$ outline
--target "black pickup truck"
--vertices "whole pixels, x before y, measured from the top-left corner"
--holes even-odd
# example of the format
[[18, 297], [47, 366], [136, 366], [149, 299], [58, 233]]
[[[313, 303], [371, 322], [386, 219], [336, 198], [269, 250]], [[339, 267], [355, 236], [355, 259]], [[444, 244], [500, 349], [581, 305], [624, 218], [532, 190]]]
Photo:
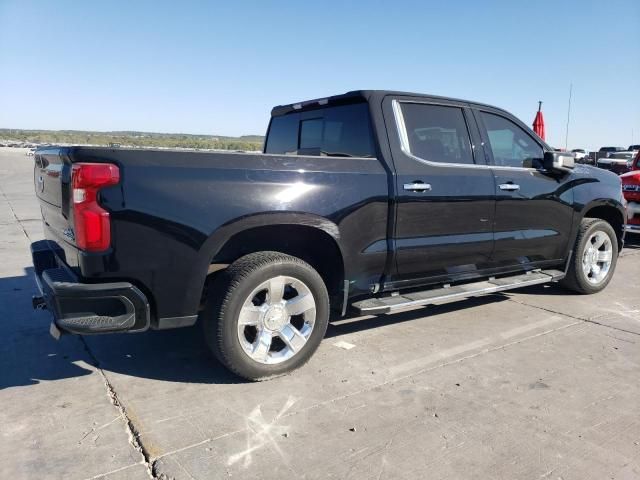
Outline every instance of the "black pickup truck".
[[208, 343], [216, 357], [232, 371], [248, 379], [260, 379], [292, 370], [308, 360], [323, 338], [331, 315], [388, 313], [411, 306], [435, 304], [530, 285], [558, 281], [580, 294], [601, 291], [610, 281], [623, 240], [626, 215], [619, 177], [609, 172], [575, 163], [571, 154], [555, 152], [520, 121], [504, 110], [479, 103], [418, 94], [384, 91], [359, 91], [273, 108], [263, 153], [231, 153], [80, 147], [56, 148], [36, 151], [34, 178], [47, 238], [32, 245], [33, 260], [41, 294], [33, 298], [35, 308], [48, 308], [53, 314], [52, 333], [94, 334], [192, 326], [200, 317]]

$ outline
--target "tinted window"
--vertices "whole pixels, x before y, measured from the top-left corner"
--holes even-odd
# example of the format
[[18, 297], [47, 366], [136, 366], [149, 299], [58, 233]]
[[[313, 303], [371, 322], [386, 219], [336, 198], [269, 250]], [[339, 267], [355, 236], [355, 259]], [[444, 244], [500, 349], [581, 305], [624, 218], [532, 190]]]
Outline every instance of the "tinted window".
[[462, 109], [455, 107], [440, 106], [423, 104], [405, 103], [402, 108], [410, 151], [414, 156], [430, 161], [445, 163], [470, 164], [474, 163], [468, 131]]
[[542, 148], [533, 138], [517, 125], [509, 120], [503, 117], [485, 112], [480, 112], [486, 128], [493, 156], [495, 165], [500, 166], [537, 168], [541, 167], [544, 154]]
[[375, 152], [372, 137], [369, 115], [368, 104], [361, 103], [324, 109], [324, 117], [322, 149], [323, 154], [330, 155], [369, 157], [375, 157]]
[[273, 118], [267, 141], [266, 153], [296, 153], [310, 155], [354, 156], [361, 157], [374, 157], [375, 153], [370, 124], [368, 106], [365, 102], [358, 104], [330, 107], [300, 114], [290, 114]]
[[268, 134], [265, 153], [288, 154], [293, 154], [297, 153], [298, 135], [298, 125], [300, 117], [299, 114], [291, 114], [272, 118]]
[[323, 118], [314, 118], [316, 119], [303, 120], [300, 124], [300, 149], [319, 149], [322, 147], [323, 129]]

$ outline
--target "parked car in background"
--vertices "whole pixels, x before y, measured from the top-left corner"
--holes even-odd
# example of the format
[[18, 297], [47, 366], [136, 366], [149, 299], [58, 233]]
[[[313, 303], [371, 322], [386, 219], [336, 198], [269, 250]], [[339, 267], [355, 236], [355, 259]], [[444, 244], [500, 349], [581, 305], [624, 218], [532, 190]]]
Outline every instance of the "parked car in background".
[[46, 239], [31, 245], [36, 278], [43, 292], [32, 300], [35, 308], [47, 307], [53, 314], [52, 333], [95, 334], [189, 327], [200, 317], [208, 345], [220, 362], [242, 377], [255, 380], [285, 373], [304, 364], [317, 348], [327, 329], [330, 311], [342, 316], [350, 309], [360, 315], [385, 314], [416, 306], [436, 304], [525, 286], [560, 281], [568, 288], [585, 295], [602, 291], [611, 280], [624, 237], [625, 212], [619, 176], [590, 166], [574, 164], [574, 154], [555, 152], [525, 124], [503, 109], [468, 101], [418, 94], [383, 91], [357, 91], [335, 96], [273, 107], [263, 153], [230, 153], [71, 146], [38, 150], [34, 158], [34, 187], [39, 200]]
[[628, 151], [640, 151], [640, 144], [633, 144], [629, 146]]
[[596, 165], [600, 168], [611, 171], [619, 175], [627, 172], [631, 170], [631, 165], [637, 153], [634, 151], [621, 151], [608, 154], [609, 157], [599, 158]]
[[607, 157], [611, 154], [617, 152], [625, 151], [626, 150], [622, 147], [618, 147], [606, 146], [605, 147], [601, 147], [598, 152], [599, 154], [599, 158], [603, 157]]
[[636, 155], [630, 166], [630, 171], [621, 176], [623, 194], [627, 202], [627, 223], [625, 229], [629, 232], [640, 233], [640, 149]]
[[590, 163], [589, 154], [586, 150], [582, 149], [575, 149], [571, 151], [573, 152], [575, 156], [575, 161], [578, 163]]

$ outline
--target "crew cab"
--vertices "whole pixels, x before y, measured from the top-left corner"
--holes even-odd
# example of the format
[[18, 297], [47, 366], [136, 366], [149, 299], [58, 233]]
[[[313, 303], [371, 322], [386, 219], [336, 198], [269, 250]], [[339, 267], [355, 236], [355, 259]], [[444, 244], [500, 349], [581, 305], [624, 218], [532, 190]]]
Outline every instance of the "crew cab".
[[34, 180], [47, 238], [32, 245], [32, 256], [41, 293], [33, 298], [35, 308], [48, 308], [53, 314], [52, 333], [98, 334], [188, 327], [200, 318], [208, 344], [219, 361], [241, 377], [254, 380], [282, 374], [306, 363], [325, 335], [330, 315], [389, 313], [419, 305], [431, 305], [541, 283], [558, 282], [579, 293], [597, 293], [609, 283], [624, 239], [625, 211], [619, 176], [600, 169], [574, 163], [573, 154], [553, 151], [522, 122], [504, 110], [480, 103], [428, 95], [387, 91], [356, 91], [325, 98], [273, 107], [263, 153], [229, 153], [85, 147], [79, 146], [37, 150], [35, 157]]

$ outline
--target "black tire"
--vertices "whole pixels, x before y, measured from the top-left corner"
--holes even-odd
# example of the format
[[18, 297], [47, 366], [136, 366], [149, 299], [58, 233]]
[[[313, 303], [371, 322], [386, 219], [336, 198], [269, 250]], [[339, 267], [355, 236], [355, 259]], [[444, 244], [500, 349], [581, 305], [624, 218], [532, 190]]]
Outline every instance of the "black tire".
[[[207, 344], [216, 358], [226, 367], [239, 376], [252, 381], [262, 380], [287, 373], [304, 365], [317, 349], [326, 332], [329, 316], [329, 298], [326, 287], [321, 277], [309, 264], [298, 258], [277, 252], [257, 252], [240, 258], [232, 264], [215, 279], [210, 289], [202, 316]], [[244, 350], [238, 336], [238, 322], [240, 311], [249, 295], [262, 283], [277, 276], [288, 276], [303, 282], [311, 292], [315, 301], [315, 321], [308, 339], [302, 348], [289, 359], [275, 364], [266, 364], [253, 360]]]
[[[584, 218], [581, 222], [575, 244], [567, 275], [560, 283], [564, 287], [581, 294], [591, 294], [596, 293], [602, 290], [607, 286], [611, 279], [615, 270], [618, 256], [618, 244], [615, 232], [610, 224], [603, 220], [592, 218]], [[589, 281], [582, 267], [582, 263], [585, 251], [588, 247], [588, 242], [592, 235], [599, 231], [604, 233], [608, 236], [612, 246], [612, 255], [611, 264], [608, 272], [605, 278], [597, 284]]]

